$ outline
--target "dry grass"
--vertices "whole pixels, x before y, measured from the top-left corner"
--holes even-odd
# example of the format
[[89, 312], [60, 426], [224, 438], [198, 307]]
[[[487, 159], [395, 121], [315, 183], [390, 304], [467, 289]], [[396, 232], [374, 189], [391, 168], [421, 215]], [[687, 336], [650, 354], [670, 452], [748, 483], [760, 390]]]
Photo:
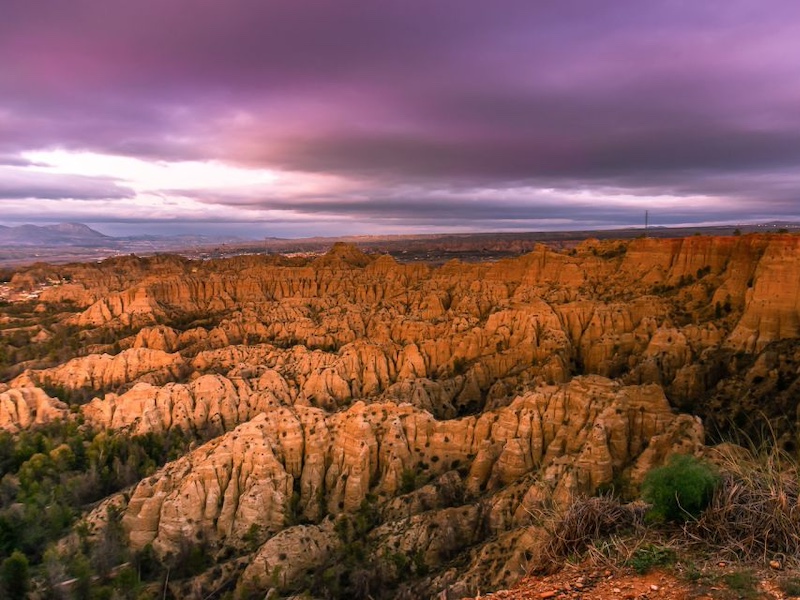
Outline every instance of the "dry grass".
[[541, 550], [540, 557], [535, 569], [538, 572], [551, 572], [561, 566], [566, 558], [583, 554], [590, 548], [594, 548], [594, 552], [603, 555], [593, 545], [596, 541], [630, 529], [642, 522], [642, 511], [633, 505], [623, 505], [617, 499], [606, 496], [579, 499], [571, 503], [549, 532], [548, 539]]
[[774, 448], [760, 453], [730, 445], [718, 448], [715, 460], [721, 478], [710, 503], [700, 516], [679, 528], [661, 525], [644, 526], [645, 505], [641, 503], [621, 504], [617, 499], [606, 496], [576, 499], [561, 513], [553, 513], [539, 522], [549, 522], [547, 539], [543, 543], [532, 566], [535, 573], [553, 573], [573, 558], [587, 559], [599, 565], [617, 566], [628, 565], [638, 569], [658, 564], [669, 555], [678, 559], [682, 556], [710, 556], [748, 563], [764, 564], [776, 559], [789, 568], [800, 568], [800, 464], [792, 457]]
[[796, 462], [792, 458], [777, 450], [773, 450], [759, 457], [744, 457], [738, 452], [723, 453], [719, 460], [722, 480], [715, 493], [710, 505], [696, 522], [687, 525], [685, 531], [691, 540], [716, 547], [718, 551], [729, 552], [739, 559], [764, 561], [781, 555], [788, 558], [800, 556], [800, 471]]

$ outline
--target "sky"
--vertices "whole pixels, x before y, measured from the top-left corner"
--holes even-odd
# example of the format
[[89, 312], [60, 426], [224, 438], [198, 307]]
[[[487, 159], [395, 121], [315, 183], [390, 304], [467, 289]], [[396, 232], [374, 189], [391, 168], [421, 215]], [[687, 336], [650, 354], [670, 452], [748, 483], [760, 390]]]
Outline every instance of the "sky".
[[143, 233], [225, 233], [250, 237], [608, 228], [643, 224], [646, 209], [653, 225], [800, 220], [800, 3], [793, 0], [422, 0], [69, 0], [0, 0], [0, 224], [82, 222], [112, 235]]

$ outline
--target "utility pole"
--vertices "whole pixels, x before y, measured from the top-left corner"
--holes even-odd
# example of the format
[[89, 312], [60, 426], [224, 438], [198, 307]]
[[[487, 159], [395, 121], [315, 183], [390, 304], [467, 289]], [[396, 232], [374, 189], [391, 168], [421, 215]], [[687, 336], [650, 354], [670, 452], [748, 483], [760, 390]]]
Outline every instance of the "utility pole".
[[645, 213], [644, 236], [646, 237], [649, 223], [649, 212], [647, 209]]

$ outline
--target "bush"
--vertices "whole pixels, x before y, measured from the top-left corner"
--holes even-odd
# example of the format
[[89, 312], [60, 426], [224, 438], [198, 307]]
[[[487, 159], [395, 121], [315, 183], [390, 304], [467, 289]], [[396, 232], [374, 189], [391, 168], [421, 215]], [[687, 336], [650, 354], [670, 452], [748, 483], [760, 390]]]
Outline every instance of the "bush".
[[21, 551], [14, 551], [11, 556], [5, 559], [0, 567], [0, 581], [1, 587], [7, 595], [5, 597], [9, 599], [22, 599], [26, 597], [29, 586], [29, 566], [27, 558]]
[[659, 521], [683, 522], [691, 518], [695, 520], [710, 503], [719, 478], [715, 471], [707, 464], [690, 455], [674, 455], [669, 461], [667, 465], [651, 470], [646, 476], [642, 485], [642, 498], [652, 505], [647, 517]]

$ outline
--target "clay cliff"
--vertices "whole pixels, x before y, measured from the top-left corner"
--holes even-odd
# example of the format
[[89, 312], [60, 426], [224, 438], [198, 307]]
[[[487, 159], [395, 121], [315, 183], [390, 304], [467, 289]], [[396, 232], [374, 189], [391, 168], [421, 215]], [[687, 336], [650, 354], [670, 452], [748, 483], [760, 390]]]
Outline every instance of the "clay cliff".
[[[446, 587], [466, 593], [511, 582], [536, 547], [536, 511], [612, 485], [635, 488], [645, 473], [673, 453], [698, 453], [707, 433], [717, 436], [731, 425], [758, 430], [758, 419], [768, 419], [787, 449], [797, 442], [800, 351], [798, 339], [800, 238], [779, 235], [631, 240], [588, 241], [569, 251], [556, 251], [540, 244], [524, 256], [488, 263], [404, 264], [341, 244], [316, 259], [245, 256], [216, 261], [191, 261], [177, 257], [119, 258], [88, 265], [40, 266], [15, 274], [15, 287], [59, 281], [42, 292], [28, 316], [7, 317], [8, 339], [42, 349], [42, 356], [15, 365], [16, 375], [0, 387], [0, 428], [13, 433], [56, 419], [72, 419], [86, 427], [133, 436], [179, 432], [193, 440], [191, 450], [113, 498], [130, 549], [151, 547], [162, 559], [199, 546], [220, 565], [221, 572], [174, 583], [174, 594], [203, 598], [226, 578], [241, 590], [296, 592], [315, 589], [333, 575], [350, 592], [376, 577], [403, 597], [431, 597]], [[61, 361], [45, 342], [67, 335], [89, 340]], [[106, 526], [104, 504], [84, 517], [98, 535]]]
[[[575, 378], [568, 384], [543, 387], [516, 398], [508, 406], [474, 416], [441, 421], [409, 404], [357, 402], [347, 409], [330, 414], [320, 408], [274, 406], [250, 418], [250, 410], [225, 414], [229, 424], [239, 424], [138, 484], [130, 493], [122, 518], [134, 549], [150, 544], [160, 553], [177, 552], [184, 540], [203, 540], [209, 552], [223, 553], [229, 547], [241, 549], [254, 526], [266, 542], [257, 549], [240, 585], [268, 579], [274, 567], [294, 561], [279, 558], [273, 536], [291, 537], [296, 526], [305, 534], [291, 553], [317, 556], [323, 565], [341, 539], [326, 535], [325, 523], [341, 514], [356, 514], [366, 502], [389, 501], [382, 524], [369, 537], [377, 557], [393, 552], [424, 551], [426, 564], [435, 569], [442, 554], [455, 554], [494, 535], [529, 526], [536, 511], [546, 502], [563, 502], [578, 494], [589, 494], [623, 476], [635, 484], [643, 474], [674, 452], [693, 453], [703, 444], [703, 430], [698, 418], [673, 414], [659, 386], [625, 386], [597, 376]], [[169, 421], [170, 407], [176, 412], [175, 395], [182, 394], [173, 388], [158, 395], [155, 410], [167, 418], [154, 427], [205, 427], [208, 411], [176, 409], [185, 419]], [[84, 412], [96, 425], [131, 426], [95, 402]], [[431, 534], [432, 522], [466, 530], [448, 541], [444, 551], [439, 533]], [[409, 476], [434, 483], [427, 499], [416, 498], [426, 491], [407, 489]], [[281, 590], [299, 590], [300, 584], [286, 574]], [[485, 579], [491, 574], [476, 567], [470, 576]], [[465, 511], [469, 519], [453, 522], [452, 515]], [[147, 410], [136, 427], [151, 421]], [[317, 524], [317, 529], [293, 523]]]

